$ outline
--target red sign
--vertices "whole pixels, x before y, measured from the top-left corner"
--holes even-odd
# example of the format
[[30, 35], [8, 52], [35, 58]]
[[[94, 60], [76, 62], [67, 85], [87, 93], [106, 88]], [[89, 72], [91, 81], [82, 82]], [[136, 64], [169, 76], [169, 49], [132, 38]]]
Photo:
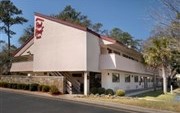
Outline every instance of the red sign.
[[40, 18], [36, 18], [36, 26], [35, 33], [36, 39], [40, 39], [41, 38], [44, 27], [43, 24], [44, 20]]

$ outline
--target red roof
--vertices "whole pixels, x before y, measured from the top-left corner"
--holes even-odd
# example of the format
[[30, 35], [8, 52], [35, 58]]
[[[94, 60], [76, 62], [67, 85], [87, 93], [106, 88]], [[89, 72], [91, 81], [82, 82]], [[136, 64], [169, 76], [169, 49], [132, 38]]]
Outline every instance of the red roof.
[[86, 27], [76, 24], [75, 24], [71, 22], [66, 21], [59, 19], [49, 16], [38, 13], [35, 13], [35, 15], [49, 20], [59, 23], [72, 27], [85, 31], [89, 32], [99, 37], [101, 36], [97, 33]]
[[[72, 27], [77, 29], [85, 31], [91, 33], [100, 38], [111, 42], [113, 43], [117, 43], [121, 45], [123, 45], [127, 47], [127, 46], [122, 43], [121, 42], [107, 36], [102, 36], [88, 28], [80, 25], [75, 24], [71, 22], [69, 22], [62, 20], [49, 16], [45, 15], [35, 12], [35, 15], [46, 19], [49, 20], [59, 23]], [[33, 36], [31, 37], [14, 53], [14, 57], [26, 44], [34, 38]], [[133, 50], [135, 51], [134, 48]]]
[[22, 48], [34, 38], [34, 36], [33, 36], [29, 38], [28, 38], [22, 46], [16, 50], [13, 54], [14, 57]]

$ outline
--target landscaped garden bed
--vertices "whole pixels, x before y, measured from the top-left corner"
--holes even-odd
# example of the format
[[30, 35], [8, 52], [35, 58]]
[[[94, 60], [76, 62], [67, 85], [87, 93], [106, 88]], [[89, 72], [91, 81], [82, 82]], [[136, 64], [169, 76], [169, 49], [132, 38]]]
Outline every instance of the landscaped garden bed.
[[7, 88], [15, 89], [24, 90], [34, 91], [47, 92], [53, 95], [56, 95], [61, 94], [57, 87], [53, 85], [51, 86], [45, 85], [35, 84], [37, 83], [27, 84], [13, 83], [4, 82], [0, 82], [0, 87]]
[[171, 111], [180, 112], [180, 101], [176, 101], [175, 98], [177, 95], [176, 93], [172, 94], [169, 93], [164, 95], [162, 92], [163, 91], [153, 91], [149, 92], [134, 96], [135, 97], [124, 97], [115, 95], [95, 94], [91, 94], [88, 96], [82, 96], [77, 98], [81, 98], [89, 100], [97, 101], [112, 102], [122, 104], [132, 105], [137, 106], [143, 107], [156, 109], [163, 110], [167, 110]]

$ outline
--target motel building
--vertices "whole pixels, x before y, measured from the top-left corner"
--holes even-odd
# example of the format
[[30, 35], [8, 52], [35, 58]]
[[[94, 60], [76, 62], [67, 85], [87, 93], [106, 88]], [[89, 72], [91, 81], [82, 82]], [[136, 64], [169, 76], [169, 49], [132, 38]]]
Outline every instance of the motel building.
[[[134, 50], [111, 38], [105, 36], [101, 36], [88, 28], [77, 25], [61, 20], [53, 18], [52, 17], [37, 13], [35, 13], [34, 24], [35, 27], [34, 36], [29, 39], [14, 55], [15, 59], [22, 59], [18, 62], [13, 62], [11, 69], [11, 72], [17, 72], [22, 73], [33, 76], [63, 76], [65, 79], [64, 83], [66, 88], [65, 93], [82, 94], [89, 94], [90, 89], [94, 87], [102, 87], [106, 89], [112, 89], [115, 91], [118, 89], [122, 89], [126, 91], [133, 90], [152, 88], [153, 86], [153, 78], [154, 74], [159, 75], [158, 73], [154, 73], [152, 69], [144, 65], [142, 59], [142, 54]], [[72, 86], [70, 90], [68, 85]]]

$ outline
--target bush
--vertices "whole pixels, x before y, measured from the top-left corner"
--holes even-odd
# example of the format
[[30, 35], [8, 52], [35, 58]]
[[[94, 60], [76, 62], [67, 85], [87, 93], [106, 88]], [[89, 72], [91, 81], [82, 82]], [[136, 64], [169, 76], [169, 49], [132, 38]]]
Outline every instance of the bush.
[[31, 91], [37, 91], [38, 89], [38, 84], [34, 83], [35, 84], [30, 84], [29, 89]]
[[108, 94], [113, 95], [114, 95], [114, 91], [111, 89], [107, 89], [105, 92], [106, 95], [110, 95]]
[[17, 89], [22, 89], [22, 84], [17, 84]]
[[105, 94], [105, 88], [98, 88], [98, 94], [101, 94], [99, 95], [104, 94]]
[[42, 91], [45, 92], [49, 92], [50, 88], [48, 85], [43, 85], [42, 87]]
[[38, 91], [42, 91], [42, 89], [43, 85], [39, 85], [38, 87]]
[[17, 89], [17, 83], [13, 83], [11, 84], [10, 82], [11, 86], [10, 88]]
[[53, 85], [50, 87], [50, 92], [52, 95], [56, 95], [60, 94], [60, 93], [57, 87]]
[[94, 87], [95, 88], [91, 88], [90, 92], [93, 94], [97, 94], [98, 92], [98, 88]]
[[6, 85], [5, 88], [12, 88], [13, 87], [13, 83], [6, 83], [7, 87]]
[[8, 84], [10, 83], [5, 82], [1, 82], [0, 88], [1, 87], [8, 88]]
[[120, 90], [120, 89], [116, 91], [116, 96], [125, 96], [125, 91], [124, 90]]
[[30, 89], [30, 85], [28, 84], [23, 84], [22, 87], [23, 90], [29, 90]]

